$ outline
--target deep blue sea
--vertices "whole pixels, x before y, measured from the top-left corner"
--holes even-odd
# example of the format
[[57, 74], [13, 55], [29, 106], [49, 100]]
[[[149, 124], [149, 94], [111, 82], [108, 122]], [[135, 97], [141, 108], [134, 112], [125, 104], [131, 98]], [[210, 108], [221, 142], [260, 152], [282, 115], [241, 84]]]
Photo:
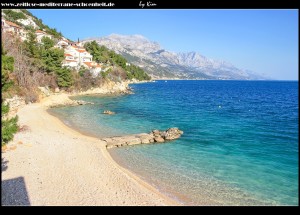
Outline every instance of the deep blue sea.
[[[187, 205], [298, 205], [298, 128], [299, 124], [298, 107], [298, 82], [286, 81], [156, 81], [158, 82], [131, 85], [135, 93], [131, 95], [102, 97], [98, 96], [83, 96], [75, 98], [96, 103], [92, 105], [56, 108], [49, 111], [68, 125], [91, 135], [99, 137], [149, 132], [154, 129], [159, 129], [163, 130], [172, 127], [177, 127], [184, 131], [181, 138], [172, 142], [160, 144], [150, 144], [110, 149], [111, 156], [120, 164], [150, 183], [162, 192]], [[116, 115], [106, 115], [101, 113], [105, 110], [115, 111]]]

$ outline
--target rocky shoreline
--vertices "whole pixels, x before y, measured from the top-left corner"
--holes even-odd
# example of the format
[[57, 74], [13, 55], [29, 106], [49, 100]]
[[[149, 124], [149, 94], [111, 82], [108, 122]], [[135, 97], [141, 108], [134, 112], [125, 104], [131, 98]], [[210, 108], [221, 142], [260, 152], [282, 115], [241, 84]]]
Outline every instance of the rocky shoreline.
[[105, 138], [99, 139], [102, 141], [106, 142], [106, 148], [108, 149], [116, 147], [128, 146], [133, 145], [145, 144], [158, 143], [162, 143], [168, 141], [174, 140], [180, 138], [183, 133], [183, 131], [182, 131], [177, 128], [170, 128], [165, 131], [154, 130], [148, 134], [147, 133], [143, 133], [134, 135], [130, 135], [117, 137]]
[[[87, 102], [80, 100], [75, 100], [68, 98], [72, 96], [86, 95], [99, 94], [103, 95], [120, 94], [133, 94], [132, 90], [129, 86], [129, 84], [136, 83], [138, 82], [134, 80], [132, 81], [128, 81], [118, 82], [108, 81], [103, 84], [103, 86], [96, 88], [92, 88], [88, 90], [84, 91], [75, 91], [70, 93], [68, 92], [61, 91], [57, 88], [53, 93], [48, 87], [39, 87], [40, 92], [39, 99], [40, 101], [37, 103], [43, 103], [43, 105], [49, 108], [65, 106], [74, 106], [81, 105], [92, 104], [91, 102]], [[5, 104], [9, 104], [10, 107], [9, 118], [15, 116], [19, 108], [20, 108], [26, 105], [24, 97], [16, 96], [9, 98], [5, 100]]]
[[[93, 104], [92, 102], [88, 102], [81, 100], [70, 99], [70, 96], [86, 95], [99, 94], [105, 95], [118, 94], [133, 94], [132, 90], [129, 86], [129, 84], [134, 83], [144, 83], [147, 81], [140, 82], [133, 80], [134, 81], [117, 82], [107, 81], [102, 87], [98, 88], [90, 89], [86, 91], [80, 92], [75, 92], [69, 93], [56, 90], [52, 93], [48, 88], [42, 87], [39, 88], [41, 92], [40, 99], [39, 103], [46, 108], [51, 108], [67, 106], [73, 106]], [[106, 148], [110, 148], [117, 147], [140, 144], [161, 143], [172, 140], [178, 139], [184, 132], [176, 128], [170, 128], [165, 131], [154, 130], [149, 133], [145, 133], [123, 136], [118, 137], [114, 137], [99, 139], [106, 143]], [[8, 115], [11, 117], [15, 116], [19, 108], [25, 106], [25, 100], [21, 97], [16, 96], [5, 101], [10, 105], [11, 109], [11, 113]], [[109, 115], [116, 113], [111, 111], [107, 110], [102, 113]]]
[[[146, 182], [117, 164], [110, 156], [107, 149], [109, 140], [104, 141], [100, 139], [83, 135], [71, 129], [58, 119], [48, 114], [46, 110], [50, 108], [65, 105], [83, 105], [82, 101], [78, 101], [70, 99], [74, 94], [62, 92], [56, 92], [44, 97], [38, 103], [25, 105], [19, 98], [14, 98], [12, 102], [15, 106], [19, 119], [18, 123], [22, 129], [15, 135], [14, 140], [7, 144], [7, 150], [1, 152], [7, 168], [2, 173], [2, 185], [5, 195], [2, 199], [2, 204], [4, 198], [4, 205], [82, 205], [182, 205], [176, 201], [163, 194]], [[111, 137], [111, 147], [117, 147], [123, 145], [128, 145], [154, 143], [159, 143], [159, 138], [163, 138], [164, 141], [179, 138], [182, 132], [175, 132], [172, 128], [165, 131], [154, 130], [149, 134], [130, 135], [125, 137]], [[29, 202], [22, 202], [24, 195], [28, 195]], [[24, 184], [26, 180], [26, 189], [20, 189]], [[115, 141], [119, 138], [123, 141]], [[11, 189], [16, 186], [18, 189]]]

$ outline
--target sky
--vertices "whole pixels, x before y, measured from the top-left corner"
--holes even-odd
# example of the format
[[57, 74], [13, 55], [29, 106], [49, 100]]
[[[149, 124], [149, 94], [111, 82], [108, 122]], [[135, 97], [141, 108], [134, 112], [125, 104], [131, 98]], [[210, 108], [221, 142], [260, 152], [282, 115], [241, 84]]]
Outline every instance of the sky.
[[209, 58], [226, 61], [231, 63], [241, 69], [247, 69], [259, 74], [263, 74], [277, 80], [298, 80], [298, 67], [299, 63], [298, 58], [299, 53], [298, 48], [298, 39], [299, 35], [298, 22], [298, 10], [212, 10], [205, 9], [189, 10], [147, 10], [143, 9], [127, 10], [65, 9], [28, 9], [31, 13], [41, 19], [51, 28], [55, 28], [68, 38], [75, 41], [91, 37], [98, 37], [107, 36], [113, 33], [126, 35], [139, 34], [144, 36], [150, 40], [157, 42], [166, 50], [176, 52], [184, 52], [195, 51]]

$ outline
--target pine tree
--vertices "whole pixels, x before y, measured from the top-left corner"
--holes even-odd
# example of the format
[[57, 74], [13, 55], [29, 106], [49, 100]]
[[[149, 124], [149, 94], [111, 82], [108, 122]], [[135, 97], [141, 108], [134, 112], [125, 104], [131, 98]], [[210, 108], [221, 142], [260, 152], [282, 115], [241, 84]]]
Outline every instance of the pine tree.
[[72, 86], [73, 82], [73, 77], [70, 69], [69, 69], [65, 67], [64, 67], [62, 68], [61, 68], [56, 71], [57, 77], [57, 83], [59, 87], [62, 87], [67, 88], [71, 86]]

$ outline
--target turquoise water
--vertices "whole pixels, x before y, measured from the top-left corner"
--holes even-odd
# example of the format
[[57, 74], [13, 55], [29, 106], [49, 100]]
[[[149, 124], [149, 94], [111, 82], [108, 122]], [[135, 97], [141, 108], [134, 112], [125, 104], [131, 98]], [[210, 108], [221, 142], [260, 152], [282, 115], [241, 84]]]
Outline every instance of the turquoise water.
[[[59, 117], [67, 124], [91, 135], [99, 137], [148, 132], [154, 129], [166, 129], [170, 127], [178, 127], [185, 132], [180, 139], [169, 143], [145, 145], [110, 149], [110, 153], [116, 161], [149, 182], [158, 189], [170, 196], [185, 204], [230, 205], [298, 205], [298, 82], [269, 81], [158, 81], [154, 83], [149, 83], [132, 85], [135, 94], [131, 95], [103, 97], [95, 96], [83, 96], [78, 99], [94, 102], [96, 104], [73, 107], [67, 107], [51, 109], [51, 113]], [[101, 113], [106, 109], [114, 111], [116, 115], [105, 115]]]

